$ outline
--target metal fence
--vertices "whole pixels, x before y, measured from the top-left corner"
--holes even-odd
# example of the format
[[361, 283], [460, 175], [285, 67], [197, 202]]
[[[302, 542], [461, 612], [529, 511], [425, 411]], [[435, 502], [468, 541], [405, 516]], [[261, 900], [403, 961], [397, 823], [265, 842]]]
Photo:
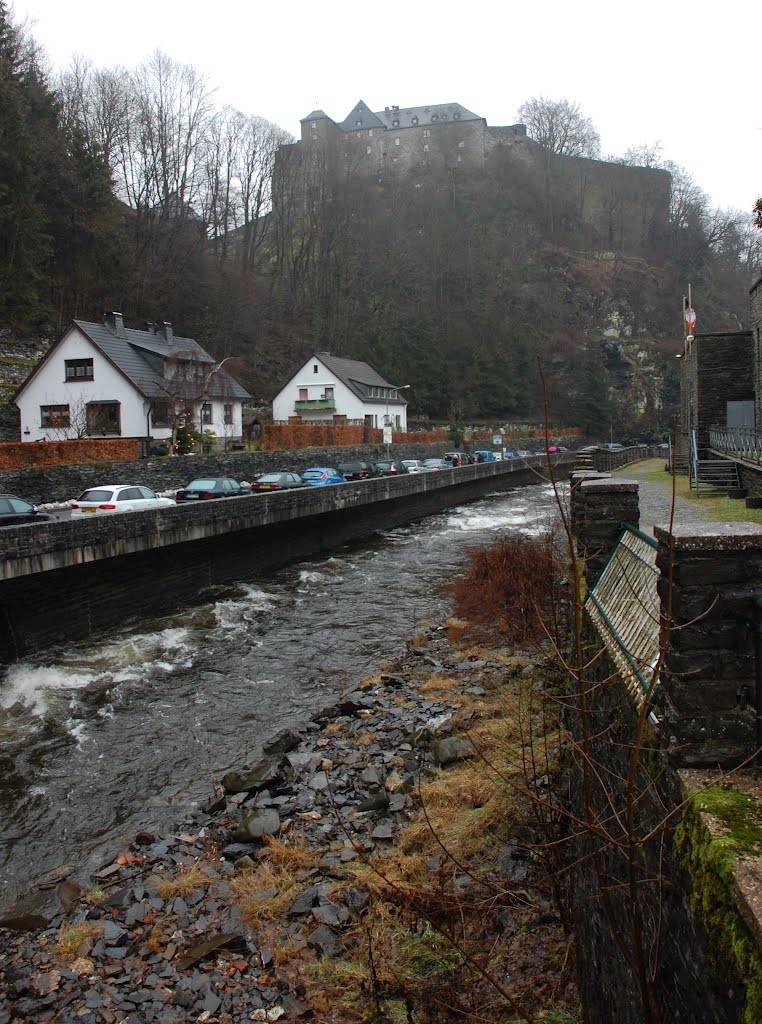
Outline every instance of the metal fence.
[[730, 427], [712, 426], [709, 430], [710, 446], [713, 450], [724, 452], [740, 459], [757, 463], [762, 462], [762, 431], [749, 427]]
[[[660, 605], [657, 587], [659, 572], [656, 566], [656, 541], [633, 526], [625, 523], [618, 543], [586, 597], [585, 609], [635, 703], [640, 707], [647, 699], [650, 703], [658, 683], [657, 674], [660, 657]], [[649, 716], [657, 720], [652, 709]]]

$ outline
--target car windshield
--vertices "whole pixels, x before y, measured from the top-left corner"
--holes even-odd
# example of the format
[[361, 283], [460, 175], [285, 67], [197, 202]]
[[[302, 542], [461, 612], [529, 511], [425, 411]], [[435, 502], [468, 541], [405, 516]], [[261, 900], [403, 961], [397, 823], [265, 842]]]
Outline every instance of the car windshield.
[[207, 490], [214, 489], [216, 485], [216, 481], [213, 479], [198, 479], [190, 482], [185, 489], [190, 490]]
[[102, 489], [92, 489], [84, 492], [77, 500], [79, 501], [106, 502], [111, 500], [113, 495], [113, 491]]
[[325, 475], [325, 471], [319, 470], [310, 470], [304, 472], [303, 477], [308, 479], [313, 478], [319, 478]]

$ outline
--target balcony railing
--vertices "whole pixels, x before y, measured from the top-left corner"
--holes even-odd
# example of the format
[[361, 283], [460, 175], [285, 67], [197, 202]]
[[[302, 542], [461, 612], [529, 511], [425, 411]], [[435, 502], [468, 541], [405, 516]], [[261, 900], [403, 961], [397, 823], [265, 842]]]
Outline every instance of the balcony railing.
[[329, 399], [323, 399], [299, 400], [295, 401], [295, 411], [298, 413], [312, 411], [330, 411], [335, 410], [336, 406], [335, 399], [331, 398]]
[[737, 458], [758, 463], [762, 462], [762, 432], [753, 427], [728, 427], [712, 426], [709, 430], [710, 447], [714, 450], [724, 452]]

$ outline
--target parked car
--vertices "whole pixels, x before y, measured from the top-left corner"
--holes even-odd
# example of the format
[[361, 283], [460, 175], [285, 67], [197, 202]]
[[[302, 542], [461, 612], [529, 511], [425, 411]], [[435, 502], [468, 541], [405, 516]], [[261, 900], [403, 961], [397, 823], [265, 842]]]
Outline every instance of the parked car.
[[209, 500], [219, 498], [247, 495], [251, 493], [250, 487], [245, 487], [233, 478], [201, 478], [193, 480], [185, 487], [176, 492], [176, 502], [199, 500]]
[[0, 494], [0, 527], [12, 526], [52, 521], [56, 521], [57, 517], [53, 514], [38, 511], [35, 506], [22, 499], [10, 494]]
[[421, 460], [407, 459], [409, 460], [402, 460], [402, 463], [405, 467], [407, 473], [419, 473], [425, 471]]
[[601, 447], [606, 450], [611, 451], [616, 451], [623, 450], [624, 446], [620, 443], [604, 443]]
[[453, 468], [458, 466], [467, 464], [468, 460], [466, 453], [458, 452], [446, 452], [443, 457], [446, 462], [450, 464]]
[[497, 461], [494, 451], [488, 450], [475, 450], [474, 455], [478, 463], [493, 462]]
[[335, 468], [323, 467], [314, 467], [308, 469], [301, 474], [303, 483], [311, 486], [315, 486], [344, 483], [346, 480]]
[[403, 461], [392, 460], [380, 462], [375, 464], [376, 469], [379, 476], [385, 476], [402, 475], [407, 474], [408, 470]]
[[423, 460], [423, 466], [426, 471], [448, 469], [452, 468], [451, 464], [443, 459], [437, 458], [431, 458], [429, 459]]
[[528, 450], [518, 450], [515, 452], [515, 456], [522, 459], [530, 457], [534, 454]]
[[273, 472], [260, 475], [250, 486], [253, 492], [262, 492], [301, 487], [306, 486], [300, 474], [293, 472], [281, 471], [279, 472]]
[[170, 507], [176, 504], [174, 499], [158, 496], [153, 490], [141, 485], [105, 485], [88, 489], [75, 500], [70, 503], [73, 517], [86, 517], [92, 515], [101, 515]]
[[373, 464], [365, 461], [353, 461], [355, 462], [340, 463], [337, 467], [338, 472], [348, 481], [353, 481], [365, 479], [377, 476], [378, 474]]

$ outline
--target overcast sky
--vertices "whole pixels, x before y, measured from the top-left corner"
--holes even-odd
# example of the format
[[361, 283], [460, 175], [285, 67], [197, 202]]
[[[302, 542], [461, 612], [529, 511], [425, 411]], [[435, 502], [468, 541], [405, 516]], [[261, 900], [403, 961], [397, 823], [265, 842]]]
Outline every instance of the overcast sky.
[[754, 5], [748, 0], [728, 0], [712, 5], [655, 0], [623, 5], [607, 0], [579, 0], [576, 4], [554, 0], [472, 0], [468, 3], [445, 0], [389, 0], [377, 4], [329, 0], [321, 4], [293, 0], [51, 0], [13, 0], [15, 19], [26, 19], [56, 68], [65, 66], [76, 51], [102, 67], [134, 67], [157, 49], [204, 72], [217, 89], [218, 101], [264, 117], [298, 137], [300, 119], [317, 107], [341, 121], [361, 98], [375, 111], [396, 103], [402, 107], [457, 101], [495, 125], [515, 124], [519, 105], [534, 95], [577, 102], [599, 131], [604, 155], [621, 155], [628, 147], [661, 141], [664, 156], [687, 168], [715, 205], [749, 211], [762, 189], [762, 127]]

